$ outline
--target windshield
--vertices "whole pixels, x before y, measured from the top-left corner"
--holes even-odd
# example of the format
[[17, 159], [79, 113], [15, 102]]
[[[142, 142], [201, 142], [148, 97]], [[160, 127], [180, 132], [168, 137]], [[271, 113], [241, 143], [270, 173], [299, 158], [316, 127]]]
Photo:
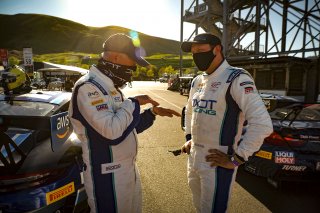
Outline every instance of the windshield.
[[[305, 105], [301, 112], [298, 114], [295, 120], [300, 121], [320, 121], [320, 104], [311, 104], [309, 105]], [[278, 108], [271, 112], [270, 115], [272, 119], [276, 119], [278, 120], [283, 119], [291, 112], [292, 112], [292, 108]], [[290, 120], [294, 119], [295, 113], [292, 113], [286, 119], [286, 120]]]
[[54, 107], [54, 105], [48, 103], [36, 102], [16, 101], [9, 102], [7, 101], [0, 101], [0, 115], [15, 115], [34, 116], [43, 116], [49, 113]]

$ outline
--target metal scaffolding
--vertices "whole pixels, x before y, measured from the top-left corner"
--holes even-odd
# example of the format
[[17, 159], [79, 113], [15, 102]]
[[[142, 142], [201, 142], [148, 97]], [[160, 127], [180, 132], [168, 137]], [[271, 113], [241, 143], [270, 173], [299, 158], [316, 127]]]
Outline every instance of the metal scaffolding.
[[[319, 96], [320, 38], [320, 0], [210, 0], [181, 0], [181, 33], [180, 40], [183, 41], [183, 29], [184, 23], [191, 23], [195, 26], [194, 30], [186, 40], [190, 40], [201, 30], [212, 33], [219, 37], [222, 41], [224, 54], [232, 66], [239, 66], [244, 68], [250, 72], [255, 80], [259, 91], [269, 91], [284, 95], [297, 96], [304, 97], [305, 101], [313, 101], [320, 100]], [[180, 68], [182, 68], [182, 52], [181, 54]], [[180, 69], [180, 73], [182, 76], [182, 69]]]
[[[181, 23], [186, 22], [195, 24], [195, 30], [187, 40], [189, 40], [197, 34], [199, 28], [201, 28], [206, 32], [211, 32], [221, 38], [224, 48], [225, 54], [227, 58], [264, 58], [284, 56], [291, 56], [305, 58], [314, 56], [319, 58], [320, 46], [320, 0], [223, 0], [193, 0], [189, 6], [185, 5], [185, 1], [181, 0], [181, 8], [187, 8], [182, 15]], [[181, 31], [183, 35], [183, 28]]]

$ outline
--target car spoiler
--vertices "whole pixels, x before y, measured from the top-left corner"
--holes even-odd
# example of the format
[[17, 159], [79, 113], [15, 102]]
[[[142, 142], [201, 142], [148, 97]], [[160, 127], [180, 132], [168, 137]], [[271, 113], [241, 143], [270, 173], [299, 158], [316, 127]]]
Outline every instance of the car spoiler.
[[0, 170], [4, 169], [7, 171], [16, 171], [23, 163], [27, 156], [27, 150], [23, 151], [10, 136], [5, 133], [9, 127], [13, 127], [25, 129], [34, 130], [50, 131], [51, 143], [51, 148], [53, 152], [58, 150], [67, 140], [72, 133], [73, 129], [69, 120], [68, 116], [68, 112], [64, 112], [51, 116], [24, 116], [0, 115], [0, 162], [2, 162], [3, 166], [0, 166]]
[[[12, 127], [20, 128], [24, 129], [50, 131], [51, 141], [51, 145], [52, 151], [58, 150], [66, 141], [69, 137], [73, 130], [73, 129], [68, 116], [68, 112], [63, 112], [50, 116], [23, 116], [19, 115], [15, 116], [9, 115], [0, 115], [0, 126]], [[0, 141], [0, 148], [3, 143], [4, 142]], [[7, 129], [3, 127], [0, 129]], [[0, 132], [1, 134], [5, 132]]]

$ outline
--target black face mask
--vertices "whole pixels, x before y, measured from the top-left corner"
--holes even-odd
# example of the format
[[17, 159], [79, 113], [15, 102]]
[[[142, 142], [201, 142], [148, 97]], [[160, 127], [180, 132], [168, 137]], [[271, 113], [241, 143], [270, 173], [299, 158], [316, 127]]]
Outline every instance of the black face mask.
[[137, 66], [128, 66], [112, 63], [105, 60], [101, 58], [102, 59], [99, 59], [97, 67], [99, 70], [113, 81], [116, 87], [121, 87], [127, 83], [125, 82], [131, 82], [132, 72], [136, 71]]
[[211, 64], [213, 60], [216, 56], [213, 52], [213, 49], [209, 50], [211, 51], [197, 53], [193, 53], [193, 59], [196, 65], [200, 71], [206, 71], [209, 67]]

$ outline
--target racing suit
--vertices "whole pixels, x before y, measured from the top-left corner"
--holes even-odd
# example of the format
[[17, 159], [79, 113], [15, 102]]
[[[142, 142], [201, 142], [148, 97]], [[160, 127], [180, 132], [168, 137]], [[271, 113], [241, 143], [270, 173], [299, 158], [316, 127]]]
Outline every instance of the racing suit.
[[149, 109], [140, 114], [140, 106], [137, 100], [133, 98], [125, 99], [120, 90], [116, 89], [111, 79], [99, 71], [96, 67], [92, 66], [87, 74], [78, 80], [75, 85], [71, 102], [69, 108], [69, 115], [75, 132], [82, 143], [83, 159], [85, 164], [84, 179], [84, 184], [88, 198], [88, 202], [92, 212], [141, 212], [142, 195], [141, 194], [141, 185], [138, 171], [135, 163], [137, 152], [137, 134], [150, 127], [153, 123], [155, 117]]
[[[258, 93], [253, 80], [248, 72], [242, 69], [231, 67], [225, 59], [222, 64], [210, 75], [205, 74], [197, 76], [192, 83], [188, 103], [186, 107], [186, 118], [185, 122], [186, 130], [186, 139], [192, 141], [188, 163], [188, 183], [191, 189], [193, 196], [193, 201], [197, 212], [225, 212], [227, 209], [230, 191], [235, 180], [237, 169], [228, 169], [221, 167], [211, 167], [210, 162], [206, 162], [205, 156], [209, 154], [208, 149], [217, 149], [229, 155], [236, 154], [245, 160], [251, 155], [259, 149], [263, 142], [264, 138], [271, 134], [273, 128], [270, 117], [264, 104]], [[246, 120], [248, 124], [245, 132], [242, 136], [243, 125]]]

